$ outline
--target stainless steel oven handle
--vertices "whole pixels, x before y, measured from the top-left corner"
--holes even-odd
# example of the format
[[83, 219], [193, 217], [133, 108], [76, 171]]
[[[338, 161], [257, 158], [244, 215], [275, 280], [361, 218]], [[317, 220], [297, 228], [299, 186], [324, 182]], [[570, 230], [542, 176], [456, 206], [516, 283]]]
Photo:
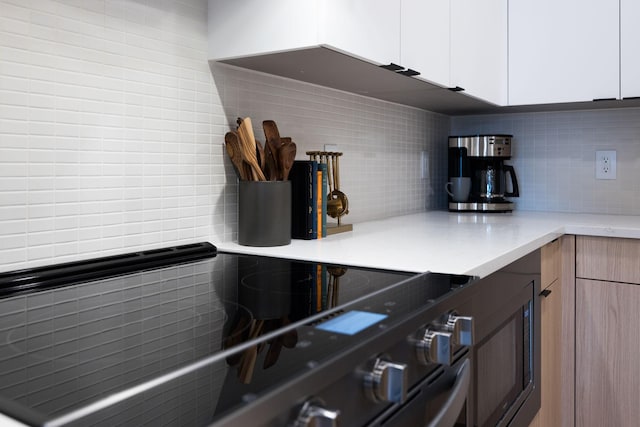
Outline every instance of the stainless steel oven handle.
[[454, 425], [467, 398], [470, 380], [470, 362], [468, 358], [462, 364], [462, 365], [458, 371], [457, 376], [450, 395], [442, 408], [426, 427], [449, 427]]

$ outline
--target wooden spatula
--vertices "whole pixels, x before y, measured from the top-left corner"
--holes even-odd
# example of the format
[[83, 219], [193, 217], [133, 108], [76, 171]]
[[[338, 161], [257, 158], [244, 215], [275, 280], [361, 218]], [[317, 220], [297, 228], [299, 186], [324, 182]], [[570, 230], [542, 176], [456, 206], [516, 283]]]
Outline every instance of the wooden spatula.
[[248, 163], [251, 169], [251, 179], [257, 181], [265, 181], [266, 179], [258, 163], [256, 153], [256, 145], [255, 138], [252, 127], [251, 119], [247, 117], [243, 119], [238, 118], [238, 133], [242, 148], [242, 153], [244, 161]]

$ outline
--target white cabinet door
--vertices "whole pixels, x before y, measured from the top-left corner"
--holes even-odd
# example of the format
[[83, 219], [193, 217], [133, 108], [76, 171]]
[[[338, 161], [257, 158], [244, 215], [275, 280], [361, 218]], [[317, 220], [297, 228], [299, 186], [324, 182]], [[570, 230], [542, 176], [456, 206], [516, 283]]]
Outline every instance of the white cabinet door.
[[638, 23], [640, 19], [640, 1], [636, 0], [620, 0], [621, 44], [621, 98], [640, 97], [640, 27]]
[[209, 59], [217, 60], [292, 50], [321, 45], [327, 45], [356, 57], [378, 64], [400, 63], [400, 0], [271, 0], [267, 1], [253, 0], [230, 1], [226, 0], [209, 0]]
[[318, 44], [318, 0], [271, 0], [267, 1], [253, 0], [232, 1], [226, 0], [209, 0], [208, 7], [209, 59], [218, 60], [287, 50], [316, 45]]
[[319, 19], [319, 37], [320, 43], [328, 45], [379, 65], [393, 63], [399, 64], [400, 58], [400, 0], [324, 0], [320, 2]]
[[507, 14], [507, 0], [456, 0], [451, 2], [451, 80], [452, 86], [458, 86], [464, 89], [467, 94], [480, 98], [499, 105], [505, 105], [507, 101]]
[[619, 97], [619, 5], [617, 0], [520, 0], [509, 2], [509, 105], [575, 102]]
[[450, 0], [402, 0], [401, 7], [401, 27], [400, 64], [404, 67], [414, 69], [422, 74], [416, 77], [444, 87], [451, 87], [450, 74]]

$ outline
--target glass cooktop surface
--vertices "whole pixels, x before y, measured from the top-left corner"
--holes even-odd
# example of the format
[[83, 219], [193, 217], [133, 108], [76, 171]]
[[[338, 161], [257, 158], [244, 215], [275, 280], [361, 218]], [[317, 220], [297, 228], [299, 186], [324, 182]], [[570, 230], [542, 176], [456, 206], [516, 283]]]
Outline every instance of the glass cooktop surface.
[[206, 425], [259, 395], [309, 370], [313, 366], [368, 337], [380, 326], [397, 321], [418, 307], [442, 297], [470, 279], [444, 275], [422, 275], [226, 253], [218, 253], [204, 259], [76, 283], [65, 283], [59, 276], [52, 288], [44, 282], [32, 289], [11, 294], [0, 279], [3, 296], [0, 300], [0, 411], [30, 424], [69, 425], [172, 425]]

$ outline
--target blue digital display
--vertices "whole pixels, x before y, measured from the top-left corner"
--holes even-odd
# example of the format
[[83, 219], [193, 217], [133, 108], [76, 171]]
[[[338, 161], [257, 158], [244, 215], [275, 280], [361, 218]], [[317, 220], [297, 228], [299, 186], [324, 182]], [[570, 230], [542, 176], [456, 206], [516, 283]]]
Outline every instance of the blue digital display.
[[361, 311], [351, 311], [321, 324], [316, 328], [325, 331], [348, 335], [353, 335], [384, 319], [389, 316], [381, 314]]

